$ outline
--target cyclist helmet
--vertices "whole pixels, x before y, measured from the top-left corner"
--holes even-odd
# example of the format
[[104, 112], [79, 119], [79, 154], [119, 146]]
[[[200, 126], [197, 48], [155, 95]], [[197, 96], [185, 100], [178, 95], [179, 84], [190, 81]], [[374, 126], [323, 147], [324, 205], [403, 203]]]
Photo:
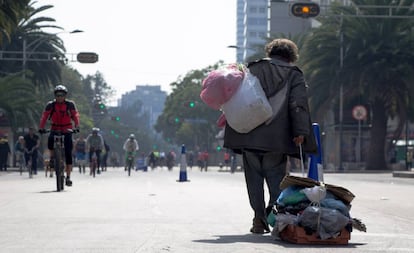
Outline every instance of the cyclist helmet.
[[64, 92], [66, 95], [68, 92], [68, 91], [66, 87], [62, 85], [57, 85], [54, 89], [54, 91], [55, 95], [57, 92]]
[[98, 133], [100, 130], [100, 129], [95, 127], [93, 128], [92, 129], [93, 134], [94, 133]]
[[135, 137], [135, 135], [134, 134], [130, 134], [129, 137], [130, 139], [134, 139]]

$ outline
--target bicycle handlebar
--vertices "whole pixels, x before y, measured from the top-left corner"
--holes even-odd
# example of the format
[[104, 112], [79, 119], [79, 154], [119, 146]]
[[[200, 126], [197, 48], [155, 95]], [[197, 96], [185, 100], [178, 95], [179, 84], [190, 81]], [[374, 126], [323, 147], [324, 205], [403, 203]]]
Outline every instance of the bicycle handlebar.
[[[62, 130], [58, 130], [46, 129], [39, 129], [39, 133], [42, 134], [50, 133], [52, 132], [60, 134], [64, 133], [63, 132]], [[75, 128], [73, 129], [66, 129], [68, 133], [79, 133], [80, 131], [79, 129]]]

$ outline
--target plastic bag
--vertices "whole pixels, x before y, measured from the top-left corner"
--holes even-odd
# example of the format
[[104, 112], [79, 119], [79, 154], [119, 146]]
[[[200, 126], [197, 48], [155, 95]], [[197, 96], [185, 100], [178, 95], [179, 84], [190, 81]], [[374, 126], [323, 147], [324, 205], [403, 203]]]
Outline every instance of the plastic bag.
[[338, 210], [312, 206], [308, 206], [304, 211], [299, 217], [298, 222], [301, 226], [312, 230], [317, 232], [322, 240], [327, 239], [333, 237], [343, 229], [350, 221], [350, 219], [342, 214]]
[[303, 190], [302, 191], [311, 202], [316, 203], [320, 203], [326, 196], [326, 188], [322, 186], [313, 186], [315, 187], [301, 189]]
[[231, 64], [226, 67], [211, 71], [203, 81], [202, 84], [202, 90], [200, 94], [200, 97], [205, 104], [212, 108], [217, 110], [233, 96], [236, 92], [243, 81], [244, 75], [243, 67], [236, 64]]
[[228, 124], [235, 130], [240, 133], [247, 133], [263, 123], [272, 116], [272, 109], [261, 86], [259, 79], [246, 70], [242, 83], [237, 91], [230, 99], [230, 100], [223, 104], [222, 109], [225, 115]]

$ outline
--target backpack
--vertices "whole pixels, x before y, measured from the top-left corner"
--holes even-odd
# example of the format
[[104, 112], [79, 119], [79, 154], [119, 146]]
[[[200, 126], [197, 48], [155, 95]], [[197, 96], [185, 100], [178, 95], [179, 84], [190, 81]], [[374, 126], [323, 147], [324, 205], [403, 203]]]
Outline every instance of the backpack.
[[[71, 115], [70, 112], [71, 109], [74, 109], [74, 105], [73, 102], [66, 100], [64, 101], [66, 106], [66, 111], [69, 116]], [[56, 110], [55, 107], [56, 101], [52, 101], [48, 106], [52, 106], [51, 111], [49, 115], [49, 121]]]

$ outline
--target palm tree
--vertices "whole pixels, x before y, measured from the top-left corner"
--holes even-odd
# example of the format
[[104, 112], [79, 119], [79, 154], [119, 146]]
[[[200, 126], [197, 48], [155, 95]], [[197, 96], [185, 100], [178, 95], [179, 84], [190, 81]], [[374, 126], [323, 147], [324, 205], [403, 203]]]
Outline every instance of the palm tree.
[[[50, 85], [58, 83], [61, 79], [61, 73], [62, 65], [65, 61], [65, 50], [63, 42], [57, 35], [57, 33], [49, 33], [44, 31], [44, 29], [56, 29], [61, 30], [62, 28], [52, 24], [56, 21], [53, 18], [38, 16], [38, 14], [54, 6], [48, 5], [42, 6], [37, 8], [33, 7], [34, 2], [25, 7], [23, 14], [22, 12], [17, 16], [18, 20], [18, 24], [13, 30], [10, 36], [10, 41], [2, 44], [1, 50], [6, 51], [12, 51], [16, 53], [16, 57], [22, 58], [22, 61], [10, 61], [6, 64], [0, 65], [0, 75], [7, 75], [7, 73], [16, 73], [22, 71], [27, 71], [33, 73], [30, 77], [33, 84], [38, 87], [48, 89]], [[25, 50], [26, 54], [22, 54]]]
[[41, 109], [40, 111], [41, 106], [34, 87], [27, 79], [23, 79], [20, 75], [9, 75], [0, 79], [0, 107], [8, 121], [11, 128], [15, 131], [18, 127], [25, 126], [32, 126], [37, 124], [40, 117]]
[[[323, 110], [338, 94], [339, 86], [344, 85], [344, 97], [350, 100], [358, 96], [366, 98], [370, 103], [373, 116], [372, 120], [371, 137], [366, 165], [366, 169], [381, 169], [386, 168], [385, 155], [387, 124], [389, 117], [398, 116], [400, 126], [396, 135], [400, 134], [402, 124], [406, 121], [408, 108], [414, 98], [413, 87], [413, 78], [414, 38], [412, 29], [413, 19], [391, 18], [364, 18], [356, 16], [357, 9], [360, 14], [373, 15], [384, 15], [384, 9], [359, 9], [354, 7], [333, 6], [331, 12], [339, 16], [329, 16], [321, 19], [322, 25], [311, 34], [306, 43], [304, 53], [304, 68], [312, 85], [310, 92], [313, 106], [323, 114]], [[413, 0], [405, 1], [383, 0], [379, 1], [369, 0], [357, 0], [352, 1], [355, 6], [368, 5], [378, 5], [400, 7], [393, 10], [394, 15], [413, 15], [414, 11], [408, 7], [412, 6]], [[341, 65], [339, 55], [341, 34], [343, 38], [343, 61]], [[351, 15], [338, 18], [341, 13]]]
[[10, 35], [19, 22], [19, 15], [24, 11], [30, 0], [3, 0], [0, 4], [0, 45], [5, 41], [10, 40]]

